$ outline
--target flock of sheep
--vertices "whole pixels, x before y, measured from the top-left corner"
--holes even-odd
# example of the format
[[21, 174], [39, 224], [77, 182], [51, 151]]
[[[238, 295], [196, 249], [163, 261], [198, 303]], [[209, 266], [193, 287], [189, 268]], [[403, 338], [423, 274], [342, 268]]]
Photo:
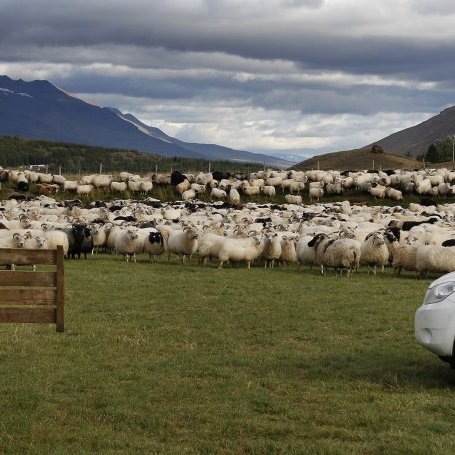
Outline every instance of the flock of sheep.
[[[240, 178], [213, 173], [201, 173], [191, 176], [178, 173], [146, 179], [122, 172], [117, 181], [106, 175], [94, 175], [77, 183], [96, 187], [102, 182], [112, 188], [112, 184], [150, 181], [150, 184], [174, 184], [182, 197], [176, 202], [163, 202], [149, 197], [140, 201], [121, 199], [94, 202], [85, 208], [79, 200], [70, 199], [60, 202], [45, 194], [30, 200], [8, 199], [0, 203], [0, 247], [31, 248], [52, 248], [61, 243], [68, 258], [105, 251], [123, 255], [127, 261], [136, 262], [136, 254], [147, 253], [151, 259], [176, 254], [183, 260], [196, 254], [201, 266], [214, 259], [220, 269], [227, 263], [245, 263], [249, 269], [253, 263], [270, 269], [278, 264], [319, 267], [323, 274], [330, 268], [349, 275], [360, 270], [376, 273], [390, 267], [397, 276], [403, 269], [417, 272], [423, 278], [429, 273], [443, 273], [455, 270], [455, 206], [446, 198], [438, 205], [427, 199], [420, 204], [410, 204], [409, 208], [380, 206], [352, 205], [347, 201], [304, 205], [297, 199], [281, 205], [273, 204], [241, 203], [240, 195], [252, 187], [264, 193], [264, 188], [284, 189], [288, 196], [298, 196], [304, 188], [320, 190], [329, 193], [338, 185], [370, 186], [368, 191], [380, 198], [379, 192], [384, 187], [383, 197], [393, 197], [391, 191], [402, 192], [396, 188], [412, 188], [423, 195], [443, 194], [442, 188], [449, 188], [455, 177], [455, 172], [444, 170], [398, 171], [392, 173], [364, 172], [344, 176], [337, 171], [265, 171]], [[219, 201], [207, 203], [183, 196], [189, 191], [200, 192], [203, 188], [225, 192], [213, 197]], [[30, 182], [31, 173], [10, 171], [7, 177], [17, 183], [23, 174]], [[46, 183], [39, 176], [35, 184], [54, 185], [64, 192], [64, 183]]]
[[251, 196], [262, 195], [272, 197], [279, 193], [285, 194], [286, 202], [292, 204], [302, 204], [304, 195], [311, 201], [318, 201], [325, 195], [341, 195], [344, 191], [353, 190], [382, 199], [386, 198], [399, 202], [403, 199], [403, 194], [415, 194], [425, 197], [440, 197], [454, 194], [455, 171], [446, 169], [424, 169], [417, 171], [398, 170], [380, 171], [321, 171], [317, 170], [305, 171], [261, 171], [249, 174], [231, 174], [223, 172], [183, 174], [177, 171], [171, 174], [155, 174], [147, 176], [134, 175], [127, 172], [121, 172], [115, 179], [113, 175], [97, 174], [83, 176], [78, 180], [70, 180], [61, 175], [46, 174], [33, 171], [0, 170], [0, 181], [10, 180], [21, 191], [27, 192], [32, 183], [38, 194], [52, 196], [59, 192], [64, 194], [81, 196], [93, 194], [95, 190], [111, 191], [117, 198], [130, 194], [149, 194], [155, 185], [172, 185], [183, 201], [196, 200], [202, 194], [208, 194], [211, 200], [224, 200], [236, 205], [251, 199]]

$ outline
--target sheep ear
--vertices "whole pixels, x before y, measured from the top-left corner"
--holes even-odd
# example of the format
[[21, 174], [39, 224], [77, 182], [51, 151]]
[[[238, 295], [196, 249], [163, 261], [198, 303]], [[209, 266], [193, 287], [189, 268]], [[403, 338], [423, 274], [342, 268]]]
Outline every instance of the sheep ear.
[[28, 230], [25, 234], [26, 238], [29, 238], [29, 240], [32, 236], [31, 232], [29, 231]]
[[13, 234], [13, 237], [14, 239], [18, 239], [19, 237], [19, 233], [17, 232]]

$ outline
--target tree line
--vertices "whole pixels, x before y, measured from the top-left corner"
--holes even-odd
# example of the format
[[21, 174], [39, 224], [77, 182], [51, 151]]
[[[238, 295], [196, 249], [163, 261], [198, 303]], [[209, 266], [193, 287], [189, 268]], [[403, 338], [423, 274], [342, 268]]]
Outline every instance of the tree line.
[[434, 163], [454, 161], [455, 149], [455, 139], [451, 136], [444, 138], [440, 139], [429, 145], [425, 158], [427, 162]]
[[259, 163], [235, 163], [228, 161], [217, 161], [209, 162], [208, 160], [177, 157], [165, 157], [157, 155], [144, 153], [134, 150], [115, 149], [77, 144], [28, 139], [15, 136], [0, 136], [0, 165], [4, 168], [16, 168], [43, 165], [48, 172], [53, 173], [77, 174], [84, 173], [111, 172], [126, 171], [136, 173], [172, 172], [174, 170], [187, 171], [200, 171], [217, 170], [231, 172], [254, 172], [264, 167]]

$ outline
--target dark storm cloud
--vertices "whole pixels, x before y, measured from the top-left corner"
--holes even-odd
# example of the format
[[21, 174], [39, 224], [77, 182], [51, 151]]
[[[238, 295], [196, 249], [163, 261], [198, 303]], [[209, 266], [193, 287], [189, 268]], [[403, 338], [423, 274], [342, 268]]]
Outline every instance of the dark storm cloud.
[[[17, 2], [5, 1], [0, 6], [2, 21], [0, 39], [9, 46], [2, 46], [1, 56], [4, 60], [8, 55], [8, 48], [16, 46], [23, 51], [25, 46], [34, 45], [41, 47], [68, 46], [90, 46], [104, 44], [137, 46], [143, 49], [160, 47], [174, 51], [219, 52], [240, 56], [245, 58], [266, 60], [283, 59], [297, 62], [303, 68], [345, 71], [355, 73], [397, 74], [402, 73], [417, 78], [431, 66], [435, 80], [445, 80], [447, 76], [447, 64], [452, 70], [455, 59], [455, 46], [445, 39], [426, 39], [418, 36], [400, 37], [392, 34], [355, 36], [349, 33], [349, 22], [337, 28], [337, 21], [333, 20], [330, 28], [312, 26], [304, 17], [300, 20], [287, 16], [273, 17], [274, 9], [270, 6], [270, 16], [259, 12], [260, 4], [251, 10], [258, 15], [249, 18], [232, 16], [229, 9], [229, 3], [220, 3], [215, 20], [210, 20], [205, 9], [179, 8], [177, 3], [174, 11], [160, 8], [158, 2], [149, 2], [142, 6], [121, 2], [76, 2], [59, 4], [54, 1], [27, 2], [28, 6], [18, 15]], [[317, 9], [324, 3], [316, 0], [288, 0], [281, 3], [290, 6], [310, 6]], [[140, 65], [139, 54], [134, 64]], [[227, 20], [221, 16], [225, 11]], [[262, 9], [267, 10], [267, 1]]]

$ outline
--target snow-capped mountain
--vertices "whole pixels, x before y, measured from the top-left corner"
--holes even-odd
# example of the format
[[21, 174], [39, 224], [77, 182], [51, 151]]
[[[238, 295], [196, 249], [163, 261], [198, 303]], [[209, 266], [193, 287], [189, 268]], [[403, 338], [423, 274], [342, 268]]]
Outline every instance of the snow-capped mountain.
[[260, 162], [272, 166], [285, 166], [291, 164], [282, 159], [266, 155], [237, 150], [213, 144], [201, 144], [187, 143], [167, 135], [159, 129], [145, 124], [130, 114], [125, 114], [114, 108], [100, 107], [86, 102], [66, 93], [45, 80], [39, 80], [28, 82], [21, 80], [14, 80], [6, 76], [0, 76], [0, 135], [15, 135], [27, 138], [66, 142], [140, 151], [162, 155], [217, 160]]

